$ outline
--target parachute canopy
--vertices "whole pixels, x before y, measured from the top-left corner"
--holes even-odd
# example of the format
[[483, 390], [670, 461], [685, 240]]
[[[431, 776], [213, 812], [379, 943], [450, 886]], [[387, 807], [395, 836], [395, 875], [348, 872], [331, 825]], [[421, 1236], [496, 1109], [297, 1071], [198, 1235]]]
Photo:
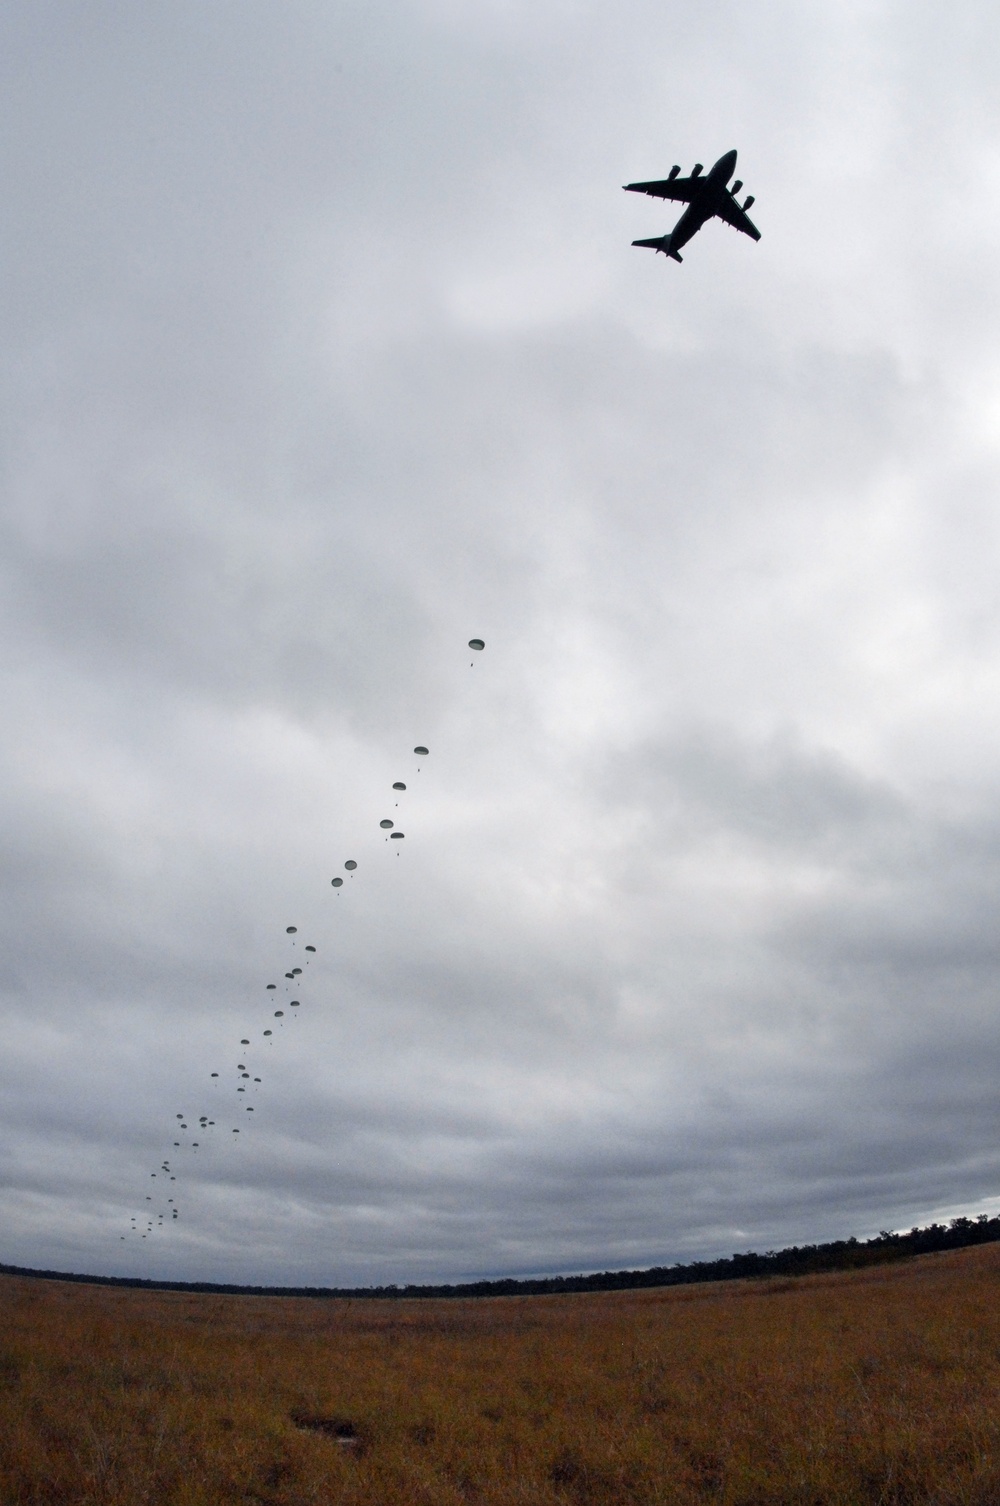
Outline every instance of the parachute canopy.
[[395, 840], [404, 839], [404, 834], [398, 831], [394, 831], [391, 835], [391, 838]]
[[286, 929], [286, 934], [297, 934], [297, 926], [287, 926]]
[[406, 787], [405, 783], [401, 782], [395, 782], [392, 787], [394, 790], [401, 791], [405, 791]]
[[352, 860], [347, 860], [344, 865], [346, 871], [354, 871], [358, 865], [356, 861]]
[[332, 887], [341, 887], [343, 883], [342, 878], [336, 877], [331, 880]]
[[468, 642], [469, 648], [479, 651], [483, 650], [486, 647], [483, 639], [474, 638]]
[[429, 756], [429, 748], [418, 744], [413, 750], [416, 755], [421, 756]]
[[311, 945], [307, 945], [304, 949], [308, 952], [315, 953], [316, 951], [316, 947]]
[[390, 819], [386, 818], [380, 821], [380, 828], [386, 830], [392, 828], [394, 825], [394, 821]]

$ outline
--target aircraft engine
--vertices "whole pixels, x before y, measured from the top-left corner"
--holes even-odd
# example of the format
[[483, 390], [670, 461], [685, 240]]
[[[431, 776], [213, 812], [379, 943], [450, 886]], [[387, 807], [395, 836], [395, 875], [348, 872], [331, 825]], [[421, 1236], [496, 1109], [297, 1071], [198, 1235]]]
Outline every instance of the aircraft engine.
[[743, 206], [744, 211], [747, 211], [751, 207], [755, 200], [753, 195], [749, 195], [746, 199]]
[[742, 180], [736, 180], [732, 185], [731, 192], [735, 195], [742, 189], [743, 185]]
[[694, 178], [699, 176], [703, 170], [703, 164], [697, 163], [693, 167], [691, 176]]
[[668, 175], [668, 181], [672, 181], [680, 172], [680, 165], [673, 165]]

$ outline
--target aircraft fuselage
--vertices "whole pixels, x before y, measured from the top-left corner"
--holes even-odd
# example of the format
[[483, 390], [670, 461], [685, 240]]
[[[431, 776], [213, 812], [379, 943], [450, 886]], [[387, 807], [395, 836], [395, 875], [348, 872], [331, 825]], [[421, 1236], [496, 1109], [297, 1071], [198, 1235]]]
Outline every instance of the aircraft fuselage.
[[703, 187], [698, 195], [685, 209], [670, 236], [671, 250], [678, 250], [686, 244], [708, 219], [714, 215], [724, 195], [728, 197], [728, 184], [734, 173], [737, 159], [737, 151], [733, 149], [720, 157], [703, 179]]

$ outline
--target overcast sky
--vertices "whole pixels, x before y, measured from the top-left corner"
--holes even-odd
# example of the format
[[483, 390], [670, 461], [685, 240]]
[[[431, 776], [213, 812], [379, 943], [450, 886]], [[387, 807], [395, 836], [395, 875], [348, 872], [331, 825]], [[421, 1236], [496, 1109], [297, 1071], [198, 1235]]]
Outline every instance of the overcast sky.
[[[1000, 110], [1000, 11], [992, 4], [682, 0], [356, 0], [8, 0], [0, 14], [2, 570], [0, 1260], [66, 1270], [259, 1282], [381, 1283], [640, 1266], [849, 1235], [998, 1206], [1000, 1187]], [[672, 228], [678, 208], [620, 192], [622, 183], [712, 161], [734, 146], [761, 242], [709, 223], [676, 264], [629, 244]], [[181, 1217], [140, 1237], [169, 1194]], [[284, 980], [317, 946], [290, 1008]]]

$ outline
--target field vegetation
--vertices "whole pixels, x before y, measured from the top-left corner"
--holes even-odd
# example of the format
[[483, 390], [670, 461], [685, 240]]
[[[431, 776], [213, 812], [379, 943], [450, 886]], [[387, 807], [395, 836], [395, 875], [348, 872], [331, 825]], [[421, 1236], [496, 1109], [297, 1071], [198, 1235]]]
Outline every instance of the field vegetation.
[[608, 1293], [459, 1300], [315, 1300], [156, 1292], [0, 1276], [0, 1501], [6, 1506], [34, 1503], [183, 1506], [249, 1501], [284, 1506], [435, 1506], [717, 1502], [724, 1506], [997, 1505], [1000, 1501], [1000, 1245], [992, 1244], [840, 1273]]

